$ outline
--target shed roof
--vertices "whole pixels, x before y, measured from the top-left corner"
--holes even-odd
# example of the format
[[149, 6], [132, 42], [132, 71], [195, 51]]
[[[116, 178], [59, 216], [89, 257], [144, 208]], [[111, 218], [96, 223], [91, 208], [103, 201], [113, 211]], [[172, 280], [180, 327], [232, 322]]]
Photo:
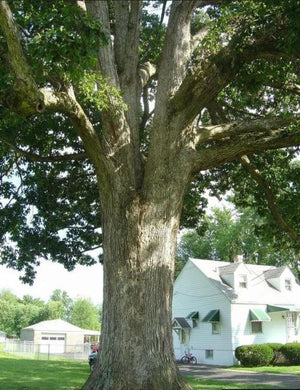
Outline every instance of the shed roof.
[[100, 332], [95, 331], [91, 330], [86, 330], [69, 323], [63, 320], [59, 319], [54, 319], [56, 320], [49, 320], [40, 322], [29, 326], [22, 329], [28, 329], [41, 331], [54, 332], [79, 332], [83, 333], [87, 335], [96, 335], [100, 333]]

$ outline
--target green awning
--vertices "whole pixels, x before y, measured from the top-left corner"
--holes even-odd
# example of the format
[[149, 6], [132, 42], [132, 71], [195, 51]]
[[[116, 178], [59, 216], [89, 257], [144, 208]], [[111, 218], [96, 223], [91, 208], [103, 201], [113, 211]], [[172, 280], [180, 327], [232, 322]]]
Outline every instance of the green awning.
[[260, 309], [250, 309], [249, 313], [250, 321], [270, 321], [271, 319], [267, 313]]
[[217, 310], [212, 310], [203, 318], [202, 322], [219, 322], [220, 320], [220, 310], [216, 309]]
[[291, 310], [289, 308], [281, 307], [282, 306], [267, 305], [267, 309], [265, 310], [269, 313], [270, 312], [278, 312], [287, 311]]
[[194, 311], [190, 313], [189, 313], [186, 318], [187, 319], [199, 319], [199, 313], [198, 311]]

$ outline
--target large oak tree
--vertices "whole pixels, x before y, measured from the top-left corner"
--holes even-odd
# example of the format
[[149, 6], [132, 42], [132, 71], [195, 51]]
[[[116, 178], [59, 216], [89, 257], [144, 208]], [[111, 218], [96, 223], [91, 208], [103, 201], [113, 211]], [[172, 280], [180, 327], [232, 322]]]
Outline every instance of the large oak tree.
[[[195, 194], [195, 185], [189, 186], [197, 178], [197, 191], [209, 184], [202, 173], [229, 164], [248, 163], [252, 154], [263, 154], [270, 150], [300, 146], [300, 132], [297, 120], [299, 90], [299, 4], [298, 0], [238, 1], [216, 0], [167, 1], [115, 0], [55, 1], [0, 0], [0, 56], [1, 164], [2, 196], [1, 261], [25, 273], [24, 280], [32, 281], [39, 257], [60, 261], [70, 270], [78, 263], [92, 262], [86, 251], [103, 244], [104, 298], [100, 361], [83, 389], [187, 389], [174, 362], [172, 342], [171, 313], [174, 255], [184, 196], [188, 189]], [[161, 6], [151, 13], [150, 7]], [[99, 232], [101, 218], [102, 239]]]

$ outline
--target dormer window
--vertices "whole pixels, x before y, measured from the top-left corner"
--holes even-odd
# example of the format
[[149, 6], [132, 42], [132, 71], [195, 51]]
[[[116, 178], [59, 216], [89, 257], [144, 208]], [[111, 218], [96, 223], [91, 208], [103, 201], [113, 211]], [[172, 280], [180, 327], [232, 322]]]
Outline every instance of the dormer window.
[[247, 275], [239, 275], [239, 288], [247, 288]]
[[291, 279], [285, 279], [284, 283], [285, 287], [285, 290], [290, 291], [292, 290], [292, 286]]

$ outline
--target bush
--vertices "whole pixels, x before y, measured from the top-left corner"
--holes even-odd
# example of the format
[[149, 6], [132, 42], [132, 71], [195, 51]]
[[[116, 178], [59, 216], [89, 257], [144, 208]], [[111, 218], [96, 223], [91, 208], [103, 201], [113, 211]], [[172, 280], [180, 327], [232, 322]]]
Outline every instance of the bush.
[[274, 365], [279, 362], [278, 361], [280, 358], [280, 354], [281, 356], [280, 350], [283, 345], [284, 344], [278, 343], [267, 343], [264, 345], [268, 345], [273, 351], [273, 357], [271, 361], [270, 362], [271, 365]]
[[288, 361], [290, 365], [300, 365], [300, 343], [287, 343], [280, 348], [280, 351], [283, 355]]
[[254, 345], [245, 345], [237, 347], [235, 351], [235, 357], [240, 361], [241, 365], [246, 367], [257, 366], [264, 366], [269, 365], [274, 355], [273, 351], [271, 347], [265, 344], [256, 344]]

